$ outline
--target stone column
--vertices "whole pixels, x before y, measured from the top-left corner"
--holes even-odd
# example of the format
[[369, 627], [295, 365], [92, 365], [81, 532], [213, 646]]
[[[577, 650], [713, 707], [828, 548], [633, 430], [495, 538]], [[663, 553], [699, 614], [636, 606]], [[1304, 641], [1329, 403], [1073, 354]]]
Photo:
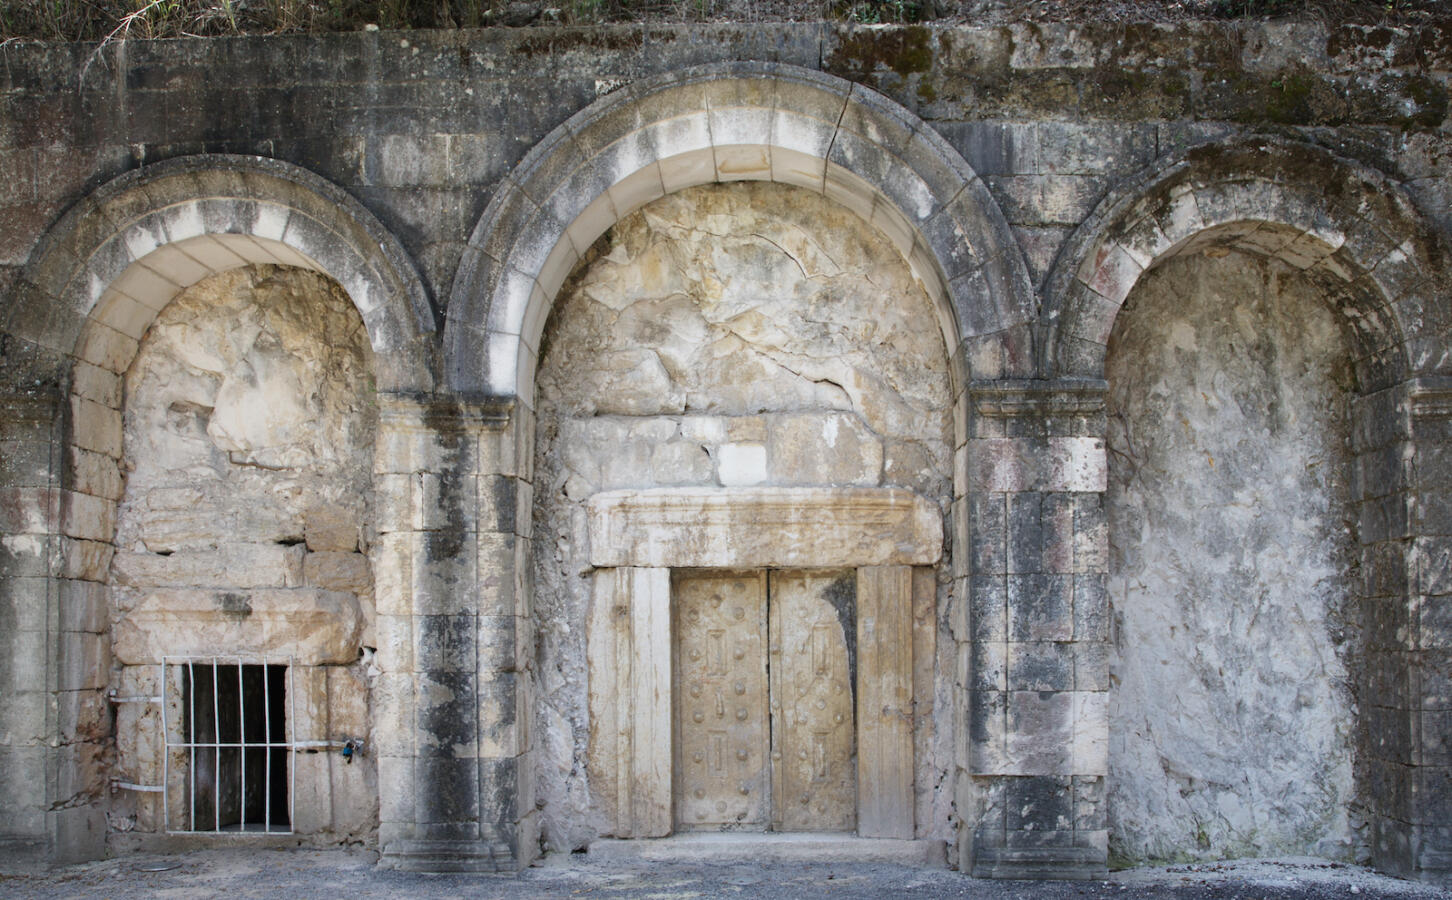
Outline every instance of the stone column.
[[421, 871], [498, 871], [526, 866], [538, 845], [529, 742], [528, 672], [533, 644], [529, 618], [531, 413], [518, 407], [429, 396], [381, 396], [379, 442], [376, 458], [379, 543], [375, 559], [380, 669], [374, 732], [379, 756], [381, 866]]
[[964, 716], [966, 759], [959, 772], [960, 866], [975, 876], [1002, 878], [1092, 878], [1106, 873], [1107, 835], [1103, 802], [1107, 757], [1107, 535], [1103, 504], [1106, 481], [1103, 381], [1008, 381], [974, 383], [969, 389], [968, 434], [958, 459], [959, 481], [968, 493], [954, 508], [959, 545], [968, 547], [966, 604], [961, 625], [968, 638], [958, 673], [968, 693]]

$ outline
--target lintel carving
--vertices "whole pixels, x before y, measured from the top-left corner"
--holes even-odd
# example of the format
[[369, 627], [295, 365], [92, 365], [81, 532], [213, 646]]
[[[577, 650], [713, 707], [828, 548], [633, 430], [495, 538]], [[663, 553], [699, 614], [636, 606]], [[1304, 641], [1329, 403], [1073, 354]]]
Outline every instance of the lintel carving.
[[596, 494], [588, 503], [591, 565], [598, 567], [846, 567], [935, 564], [942, 555], [942, 515], [935, 505], [907, 489], [892, 488], [693, 488], [615, 491]]

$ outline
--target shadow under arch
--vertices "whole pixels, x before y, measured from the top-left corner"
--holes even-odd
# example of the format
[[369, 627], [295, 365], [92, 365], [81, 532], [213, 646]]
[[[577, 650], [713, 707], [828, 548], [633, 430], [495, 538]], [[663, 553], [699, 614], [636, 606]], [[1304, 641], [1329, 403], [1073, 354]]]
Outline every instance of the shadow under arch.
[[818, 72], [780, 64], [730, 63], [704, 66], [628, 85], [582, 110], [542, 140], [497, 190], [468, 242], [450, 295], [444, 341], [446, 383], [455, 390], [531, 402], [539, 338], [559, 288], [586, 250], [610, 226], [651, 200], [686, 187], [715, 182], [762, 180], [806, 187], [845, 205], [880, 229], [901, 252], [934, 301], [949, 355], [957, 360], [964, 341], [996, 344], [1009, 329], [1028, 327], [1036, 306], [1022, 253], [988, 188], [943, 138], [905, 109], [867, 88]]

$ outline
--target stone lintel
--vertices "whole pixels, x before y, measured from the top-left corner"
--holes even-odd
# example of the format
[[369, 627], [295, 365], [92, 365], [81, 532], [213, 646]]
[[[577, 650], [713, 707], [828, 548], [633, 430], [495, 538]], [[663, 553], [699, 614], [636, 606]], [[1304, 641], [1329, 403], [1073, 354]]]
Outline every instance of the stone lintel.
[[455, 432], [491, 429], [500, 431], [507, 426], [516, 403], [513, 397], [500, 397], [478, 394], [444, 394], [401, 392], [380, 393], [378, 394], [380, 427], [400, 430], [417, 430], [435, 432]]
[[390, 842], [381, 852], [378, 864], [380, 868], [429, 873], [468, 872], [508, 872], [517, 870], [514, 855], [506, 843], [498, 840], [439, 840], [416, 839]]
[[892, 565], [933, 565], [942, 556], [942, 515], [935, 505], [910, 491], [896, 488], [694, 488], [614, 491], [597, 494], [588, 502], [591, 565], [598, 567], [850, 567]]
[[248, 590], [168, 589], [154, 590], [120, 618], [113, 630], [113, 654], [124, 665], [157, 665], [165, 657], [260, 656], [279, 661], [288, 657], [297, 665], [351, 664], [357, 660], [365, 620], [355, 594], [306, 588]]
[[973, 408], [977, 415], [999, 418], [1094, 415], [1103, 412], [1108, 385], [1104, 379], [1072, 378], [1055, 380], [1023, 379], [974, 381], [969, 387]]
[[977, 847], [974, 852], [971, 873], [972, 877], [1015, 880], [1080, 880], [1105, 879], [1109, 875], [1103, 851], [1088, 847], [1040, 848], [1007, 848]]

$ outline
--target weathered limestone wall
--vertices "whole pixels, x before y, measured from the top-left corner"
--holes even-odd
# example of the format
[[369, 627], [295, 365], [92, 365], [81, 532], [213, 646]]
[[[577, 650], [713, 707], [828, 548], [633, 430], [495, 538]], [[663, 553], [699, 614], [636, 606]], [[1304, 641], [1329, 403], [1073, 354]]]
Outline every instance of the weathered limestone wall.
[[[597, 491], [668, 486], [897, 486], [911, 489], [946, 510], [951, 496], [951, 420], [946, 355], [930, 304], [897, 251], [857, 215], [811, 192], [779, 185], [744, 183], [687, 189], [654, 202], [615, 225], [563, 293], [546, 328], [540, 369], [536, 500], [540, 780], [546, 842], [557, 850], [583, 846], [596, 834], [611, 832], [588, 780], [586, 628], [591, 586], [584, 503]], [[918, 773], [920, 833], [946, 838], [949, 792], [938, 790], [951, 757], [951, 732], [939, 729]]]
[[[1418, 878], [1452, 874], [1452, 589], [1446, 577], [1452, 362], [1452, 123], [1452, 42], [1444, 20], [1410, 28], [1252, 21], [858, 28], [845, 23], [508, 29], [114, 43], [7, 46], [0, 81], [0, 647], [0, 855], [56, 860], [102, 852], [112, 776], [112, 654], [108, 578], [128, 605], [115, 650], [123, 660], [152, 653], [140, 623], [211, 613], [213, 593], [175, 573], [195, 561], [246, 581], [260, 641], [301, 612], [358, 626], [305, 647], [330, 677], [361, 674], [336, 648], [366, 642], [367, 603], [309, 586], [324, 555], [355, 574], [370, 540], [331, 549], [253, 498], [242, 517], [261, 542], [223, 552], [188, 547], [190, 493], [128, 507], [124, 517], [174, 529], [113, 548], [123, 452], [122, 377], [155, 313], [204, 272], [266, 261], [327, 271], [362, 316], [384, 398], [373, 480], [348, 496], [377, 495], [378, 676], [371, 691], [381, 798], [378, 842], [386, 865], [488, 869], [526, 864], [540, 847], [534, 773], [557, 847], [588, 837], [589, 784], [572, 772], [581, 759], [582, 498], [614, 486], [867, 489], [902, 484], [951, 510], [934, 614], [952, 625], [936, 642], [934, 744], [925, 772], [952, 771], [952, 800], [935, 786], [919, 821], [957, 833], [955, 863], [982, 876], [1096, 877], [1103, 869], [1111, 829], [1105, 803], [1109, 718], [1104, 353], [1120, 305], [1144, 270], [1187, 245], [1231, 244], [1306, 269], [1348, 329], [1359, 395], [1349, 402], [1360, 576], [1349, 590], [1362, 631], [1344, 644], [1358, 693], [1347, 726], [1263, 690], [1275, 728], [1300, 715], [1332, 745], [1353, 729], [1355, 793], [1377, 865]], [[934, 311], [913, 290], [815, 291], [865, 282], [815, 228], [840, 216], [812, 198], [749, 214], [788, 252], [716, 227], [712, 208], [635, 221], [592, 255], [544, 348], [541, 482], [533, 483], [535, 336], [575, 259], [619, 215], [682, 185], [739, 176], [805, 184], [864, 212], [952, 302]], [[154, 409], [145, 441], [211, 444], [223, 469], [259, 483], [295, 462], [284, 433], [252, 433], [224, 391]], [[814, 286], [772, 311], [703, 313], [673, 294], [626, 295], [651, 278], [727, 283], [755, 265], [770, 288]], [[957, 418], [949, 495], [943, 398], [910, 395], [921, 359], [869, 337], [882, 321], [947, 334]], [[914, 379], [875, 380], [866, 361], [896, 355]], [[810, 245], [775, 231], [813, 204]], [[871, 309], [834, 333], [819, 309]], [[292, 377], [269, 356], [254, 373], [273, 388]], [[532, 562], [536, 495], [547, 548]], [[753, 197], [771, 190], [737, 187], [688, 196]], [[1278, 671], [1259, 657], [1246, 665], [1260, 684]], [[1143, 794], [1176, 802], [1167, 775]], [[1187, 518], [1174, 541], [1190, 542], [1206, 525]], [[878, 259], [848, 228], [844, 250]], [[1322, 697], [1339, 653], [1323, 649]]]
[[1110, 598], [1113, 608], [1108, 809], [1112, 856], [1127, 861], [1302, 853], [1336, 859], [1365, 858], [1367, 835], [1356, 831], [1352, 769], [1355, 703], [1347, 656], [1358, 644], [1356, 535], [1351, 513], [1348, 349], [1339, 324], [1314, 285], [1284, 264], [1224, 251], [1170, 259], [1136, 286], [1110, 342], [1108, 403]]
[[[253, 265], [206, 278], [176, 297], [149, 329], [126, 379], [124, 466], [126, 474], [110, 577], [112, 639], [118, 694], [129, 696], [161, 695], [158, 665], [164, 657], [236, 657], [293, 665], [289, 677], [297, 719], [288, 723], [295, 740], [371, 738], [370, 689], [374, 604], [368, 553], [372, 542], [372, 455], [377, 416], [369, 348], [357, 312], [336, 284], [312, 271]], [[371, 833], [377, 822], [376, 768], [368, 755], [349, 765], [336, 752], [296, 754], [295, 831], [357, 837]], [[118, 709], [118, 767], [132, 783], [161, 784], [161, 710], [158, 704], [126, 703]], [[113, 806], [109, 823], [118, 834], [162, 832], [160, 797], [127, 792]], [[175, 683], [169, 719], [179, 721]], [[174, 808], [171, 827], [184, 827]]]

